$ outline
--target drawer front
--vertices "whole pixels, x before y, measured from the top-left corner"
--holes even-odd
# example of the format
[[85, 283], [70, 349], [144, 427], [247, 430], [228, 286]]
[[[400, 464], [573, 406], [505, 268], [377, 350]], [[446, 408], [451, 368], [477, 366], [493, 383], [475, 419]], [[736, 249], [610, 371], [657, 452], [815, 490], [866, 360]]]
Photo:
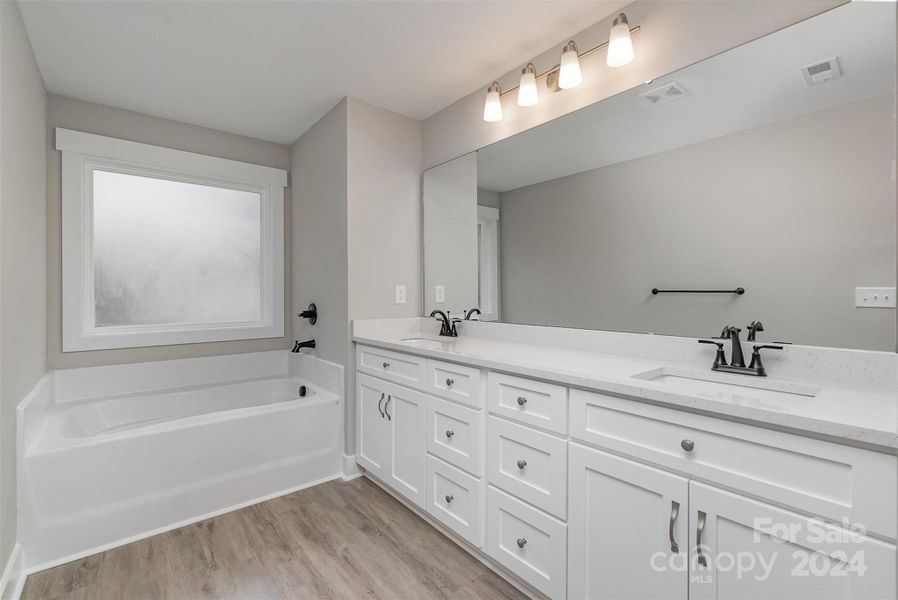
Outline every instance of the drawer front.
[[867, 531], [895, 539], [898, 522], [894, 509], [898, 499], [898, 457], [810, 438], [580, 390], [571, 390], [571, 437], [599, 446], [787, 506], [804, 513], [862, 525]]
[[400, 353], [387, 350], [359, 345], [357, 349], [357, 371], [369, 374], [413, 388], [421, 390], [425, 390], [425, 378], [426, 362], [424, 358]]
[[483, 482], [432, 456], [427, 456], [427, 512], [453, 531], [475, 546], [482, 547], [483, 539], [482, 525], [483, 501]]
[[427, 450], [440, 458], [477, 476], [482, 476], [482, 412], [467, 408], [433, 397], [428, 397], [427, 406]]
[[561, 386], [501, 373], [489, 372], [487, 388], [489, 411], [505, 417], [561, 434], [567, 434], [567, 389]]
[[482, 407], [481, 380], [481, 373], [479, 369], [436, 360], [427, 359], [427, 379], [426, 383], [427, 391], [432, 394], [478, 408]]
[[567, 497], [567, 444], [565, 440], [491, 416], [488, 420], [487, 451], [488, 482], [562, 519], [566, 519]]
[[551, 598], [561, 599], [566, 597], [566, 525], [552, 518], [490, 486], [488, 490], [486, 554]]

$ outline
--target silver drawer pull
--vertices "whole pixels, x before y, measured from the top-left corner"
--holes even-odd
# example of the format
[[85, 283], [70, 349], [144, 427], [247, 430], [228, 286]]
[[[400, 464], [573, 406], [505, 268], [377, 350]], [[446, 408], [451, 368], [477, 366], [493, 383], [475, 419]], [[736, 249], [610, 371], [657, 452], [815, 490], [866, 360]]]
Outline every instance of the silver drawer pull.
[[446, 430], [445, 435], [448, 438], [452, 438], [454, 435], [454, 431], [452, 430]]
[[451, 503], [454, 499], [454, 496], [452, 495], [446, 495], [445, 498], [445, 500], [447, 504]]
[[517, 461], [517, 467], [521, 470], [523, 470], [527, 465], [527, 461], [523, 459]]
[[517, 397], [517, 403], [519, 406], [523, 406], [527, 403], [527, 398], [522, 396], [518, 396], [520, 397]]
[[383, 368], [386, 369], [390, 367], [391, 365], [391, 363], [387, 362], [383, 362], [382, 365]]
[[671, 552], [674, 553], [679, 553], [679, 549], [678, 544], [675, 539], [675, 533], [674, 529], [680, 505], [677, 501], [671, 501], [671, 511], [669, 523], [669, 537]]
[[526, 538], [517, 538], [516, 542], [519, 548], [523, 549], [527, 542]]
[[693, 452], [695, 445], [693, 441], [687, 439], [683, 439], [680, 444], [682, 449], [687, 452]]
[[445, 383], [447, 387], [451, 387], [455, 382], [453, 379], [449, 378], [448, 377], [445, 381]]
[[702, 541], [703, 533], [706, 521], [706, 513], [702, 511], [698, 511], [698, 518], [696, 538], [696, 547], [698, 560], [698, 564], [704, 567], [708, 566], [706, 558], [703, 552]]

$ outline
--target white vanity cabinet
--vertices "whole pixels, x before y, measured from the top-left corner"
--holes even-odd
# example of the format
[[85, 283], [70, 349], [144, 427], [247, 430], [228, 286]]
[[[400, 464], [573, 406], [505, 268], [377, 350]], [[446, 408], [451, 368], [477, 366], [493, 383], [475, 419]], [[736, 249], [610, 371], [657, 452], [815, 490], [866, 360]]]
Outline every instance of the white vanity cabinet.
[[426, 397], [418, 391], [360, 374], [357, 376], [356, 395], [358, 402], [359, 433], [357, 462], [387, 484], [420, 507], [425, 507], [426, 448], [425, 427]]
[[357, 385], [359, 441], [357, 461], [374, 477], [413, 502], [484, 555], [504, 575], [512, 574], [535, 590], [532, 595], [581, 600], [644, 599], [685, 600], [814, 599], [821, 598], [875, 600], [896, 598], [896, 538], [898, 534], [898, 458], [894, 453], [878, 452], [498, 371], [359, 346]]
[[572, 599], [613, 600], [628, 598], [647, 600], [685, 600], [688, 596], [688, 505], [689, 495], [688, 480], [652, 467], [571, 442], [569, 461], [570, 526], [568, 560], [568, 597]]

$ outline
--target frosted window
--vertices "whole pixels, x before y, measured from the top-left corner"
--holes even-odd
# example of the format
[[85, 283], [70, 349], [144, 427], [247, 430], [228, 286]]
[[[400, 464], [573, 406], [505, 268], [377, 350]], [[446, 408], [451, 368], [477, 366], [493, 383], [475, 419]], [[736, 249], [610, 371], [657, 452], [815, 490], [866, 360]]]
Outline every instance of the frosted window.
[[93, 170], [93, 233], [95, 304], [94, 315], [96, 327], [190, 323], [247, 322], [261, 320], [261, 195], [257, 193], [98, 170]]

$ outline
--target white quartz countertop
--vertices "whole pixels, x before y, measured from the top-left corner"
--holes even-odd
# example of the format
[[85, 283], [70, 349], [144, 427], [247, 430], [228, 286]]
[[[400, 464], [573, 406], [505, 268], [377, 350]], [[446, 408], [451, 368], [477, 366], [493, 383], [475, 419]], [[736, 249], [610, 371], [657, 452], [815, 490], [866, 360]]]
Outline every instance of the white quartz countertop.
[[[432, 332], [404, 333], [371, 333], [352, 337], [356, 342], [402, 352], [537, 378], [577, 387], [629, 397], [675, 408], [777, 428], [894, 453], [898, 448], [898, 399], [894, 392], [801, 380], [753, 377], [712, 372], [709, 366], [700, 368], [680, 363], [626, 357], [566, 348], [465, 336], [454, 338], [436, 336]], [[651, 380], [652, 371], [659, 370], [656, 374], [669, 374], [673, 377]]]

